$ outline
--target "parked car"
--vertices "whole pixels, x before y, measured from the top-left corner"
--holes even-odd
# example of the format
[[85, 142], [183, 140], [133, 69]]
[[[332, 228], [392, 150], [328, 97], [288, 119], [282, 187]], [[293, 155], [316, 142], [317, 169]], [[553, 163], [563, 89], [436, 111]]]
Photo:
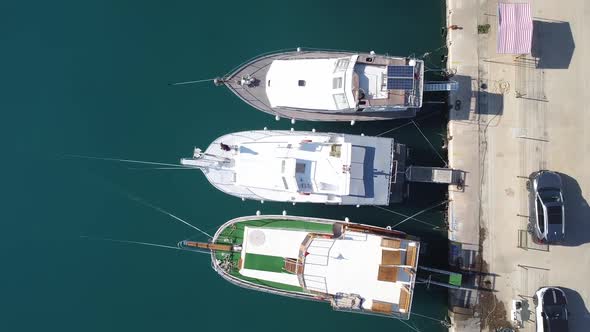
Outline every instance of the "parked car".
[[564, 201], [562, 193], [562, 182], [561, 177], [556, 173], [551, 171], [543, 170], [536, 173], [532, 179], [532, 198], [534, 202], [533, 231], [538, 240], [542, 242], [554, 243], [561, 242], [565, 236], [565, 224]]
[[533, 297], [533, 301], [536, 306], [536, 332], [569, 332], [568, 319], [569, 313], [567, 309], [567, 299], [563, 290], [556, 287], [545, 287], [538, 290]]

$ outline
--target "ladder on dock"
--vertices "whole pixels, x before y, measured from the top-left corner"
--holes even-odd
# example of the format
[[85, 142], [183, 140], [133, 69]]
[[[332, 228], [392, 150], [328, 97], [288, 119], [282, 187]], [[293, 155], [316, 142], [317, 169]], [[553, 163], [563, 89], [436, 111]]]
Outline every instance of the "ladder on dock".
[[459, 86], [458, 82], [453, 81], [449, 81], [447, 82], [425, 82], [423, 87], [423, 91], [426, 92], [447, 91], [457, 91], [459, 87]]
[[419, 270], [422, 270], [422, 275], [425, 274], [429, 275], [426, 278], [422, 277], [417, 277], [417, 281], [418, 280], [425, 283], [453, 289], [466, 290], [470, 290], [472, 289], [463, 287], [462, 274], [460, 273], [453, 272], [432, 268], [422, 266], [418, 266]]
[[461, 184], [463, 175], [461, 171], [448, 168], [438, 167], [432, 167], [416, 166], [410, 165], [406, 170], [406, 177], [407, 181], [412, 182], [437, 183], [446, 184]]

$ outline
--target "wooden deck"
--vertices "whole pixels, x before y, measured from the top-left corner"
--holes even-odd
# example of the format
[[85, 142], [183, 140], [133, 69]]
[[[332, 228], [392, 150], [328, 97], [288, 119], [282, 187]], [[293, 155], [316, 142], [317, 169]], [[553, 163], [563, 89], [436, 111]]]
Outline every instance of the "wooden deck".
[[402, 257], [401, 255], [402, 251], [400, 250], [382, 250], [382, 260], [381, 264], [384, 265], [401, 265], [402, 263]]

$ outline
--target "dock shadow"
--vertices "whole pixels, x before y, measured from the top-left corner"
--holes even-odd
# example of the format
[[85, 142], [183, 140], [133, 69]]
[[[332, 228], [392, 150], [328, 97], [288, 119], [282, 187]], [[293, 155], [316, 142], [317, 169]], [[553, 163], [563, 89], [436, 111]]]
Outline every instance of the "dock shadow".
[[585, 199], [581, 188], [577, 181], [568, 175], [561, 173], [558, 174], [562, 177], [563, 187], [563, 193], [565, 205], [565, 239], [562, 245], [567, 246], [578, 246], [590, 242], [590, 207]]
[[580, 294], [576, 291], [570, 288], [560, 287], [565, 293], [568, 302], [569, 320], [569, 325], [570, 331], [586, 331], [590, 323], [590, 313], [588, 310], [588, 308]]
[[548, 69], [567, 69], [571, 61], [575, 47], [573, 36], [569, 22], [554, 22], [535, 20], [533, 22], [533, 34], [531, 50], [531, 56], [538, 58], [537, 68]]
[[[478, 82], [474, 80], [470, 76], [456, 75], [451, 78], [458, 83], [459, 87], [454, 100], [450, 100], [450, 118], [454, 120], [467, 120], [471, 119], [472, 114], [491, 115], [502, 115], [504, 98], [502, 94], [491, 91], [491, 85], [485, 82]], [[472, 105], [473, 101], [477, 101], [477, 105]]]

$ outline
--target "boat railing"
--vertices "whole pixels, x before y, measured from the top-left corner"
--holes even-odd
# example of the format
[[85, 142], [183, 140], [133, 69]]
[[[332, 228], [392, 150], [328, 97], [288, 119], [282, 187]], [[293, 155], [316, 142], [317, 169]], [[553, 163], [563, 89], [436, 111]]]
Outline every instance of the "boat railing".
[[[324, 48], [302, 47], [296, 48], [287, 48], [264, 52], [256, 56], [250, 58], [242, 62], [236, 66], [231, 69], [224, 77], [231, 77], [237, 72], [244, 66], [249, 63], [264, 57], [274, 55], [280, 55], [296, 51], [303, 52], [320, 52], [343, 53], [360, 53], [357, 51], [352, 50], [336, 49]], [[389, 56], [389, 53], [384, 53], [383, 56]]]
[[241, 68], [247, 64], [263, 57], [274, 54], [280, 54], [295, 51], [297, 50], [293, 48], [284, 48], [286, 49], [281, 49], [265, 52], [253, 57], [249, 58], [249, 59], [242, 62], [241, 63], [234, 67], [223, 76], [225, 77], [229, 77], [234, 75]]

